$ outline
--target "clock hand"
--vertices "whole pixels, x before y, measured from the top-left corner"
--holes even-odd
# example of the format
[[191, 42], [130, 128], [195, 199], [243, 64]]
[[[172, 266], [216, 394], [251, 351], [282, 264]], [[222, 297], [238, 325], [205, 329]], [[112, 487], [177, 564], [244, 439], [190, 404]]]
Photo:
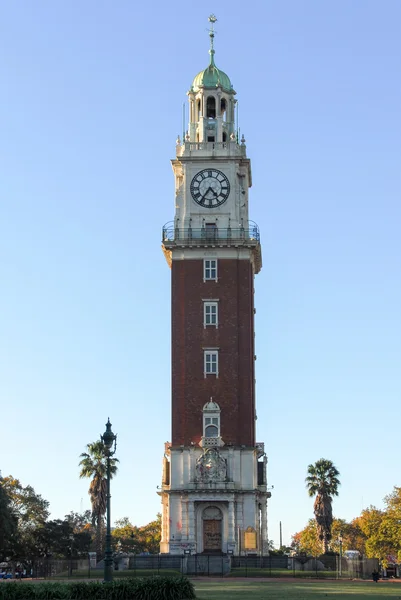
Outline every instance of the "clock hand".
[[209, 192], [211, 188], [209, 187], [202, 196], [203, 201], [205, 198], [206, 200], [206, 197]]
[[217, 194], [214, 189], [210, 186], [209, 187], [205, 195], [209, 193], [210, 190], [214, 196], [217, 197]]

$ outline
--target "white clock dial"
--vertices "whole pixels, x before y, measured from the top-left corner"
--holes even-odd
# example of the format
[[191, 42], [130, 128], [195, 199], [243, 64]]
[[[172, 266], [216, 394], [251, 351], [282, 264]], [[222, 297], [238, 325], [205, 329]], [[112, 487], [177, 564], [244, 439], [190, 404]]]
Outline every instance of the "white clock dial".
[[205, 208], [215, 208], [223, 204], [228, 198], [230, 191], [230, 185], [227, 177], [220, 171], [216, 169], [204, 169], [195, 175], [190, 186], [191, 195], [196, 203]]

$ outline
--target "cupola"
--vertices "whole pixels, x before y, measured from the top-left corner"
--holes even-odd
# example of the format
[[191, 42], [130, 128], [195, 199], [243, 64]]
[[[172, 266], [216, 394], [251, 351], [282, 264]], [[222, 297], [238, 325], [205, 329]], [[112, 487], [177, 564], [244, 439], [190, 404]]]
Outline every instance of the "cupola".
[[226, 143], [234, 133], [235, 95], [236, 93], [227, 74], [216, 66], [214, 58], [215, 53], [214, 46], [214, 23], [218, 20], [212, 15], [208, 18], [211, 25], [209, 32], [210, 40], [210, 47], [209, 51], [210, 59], [209, 65], [195, 76], [188, 94], [190, 107], [190, 118], [188, 135], [191, 142], [214, 142]]

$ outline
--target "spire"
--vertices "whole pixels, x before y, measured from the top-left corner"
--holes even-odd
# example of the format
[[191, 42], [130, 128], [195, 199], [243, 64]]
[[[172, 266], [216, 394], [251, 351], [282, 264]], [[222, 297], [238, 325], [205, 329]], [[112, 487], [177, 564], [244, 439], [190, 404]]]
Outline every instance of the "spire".
[[214, 59], [215, 50], [214, 49], [214, 24], [217, 20], [217, 19], [214, 14], [211, 14], [208, 18], [209, 23], [210, 21], [211, 27], [209, 31], [210, 41], [210, 48], [209, 52], [210, 56], [210, 66], [215, 66]]

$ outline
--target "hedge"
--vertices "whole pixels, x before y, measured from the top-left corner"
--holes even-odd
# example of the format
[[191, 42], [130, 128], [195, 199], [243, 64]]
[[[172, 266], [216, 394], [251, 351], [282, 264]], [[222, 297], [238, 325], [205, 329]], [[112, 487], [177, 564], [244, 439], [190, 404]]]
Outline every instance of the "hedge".
[[114, 581], [110, 583], [90, 582], [53, 583], [49, 582], [43, 583], [11, 582], [0, 584], [0, 600], [191, 600], [196, 598], [193, 584], [185, 577], [158, 577], [132, 578]]

